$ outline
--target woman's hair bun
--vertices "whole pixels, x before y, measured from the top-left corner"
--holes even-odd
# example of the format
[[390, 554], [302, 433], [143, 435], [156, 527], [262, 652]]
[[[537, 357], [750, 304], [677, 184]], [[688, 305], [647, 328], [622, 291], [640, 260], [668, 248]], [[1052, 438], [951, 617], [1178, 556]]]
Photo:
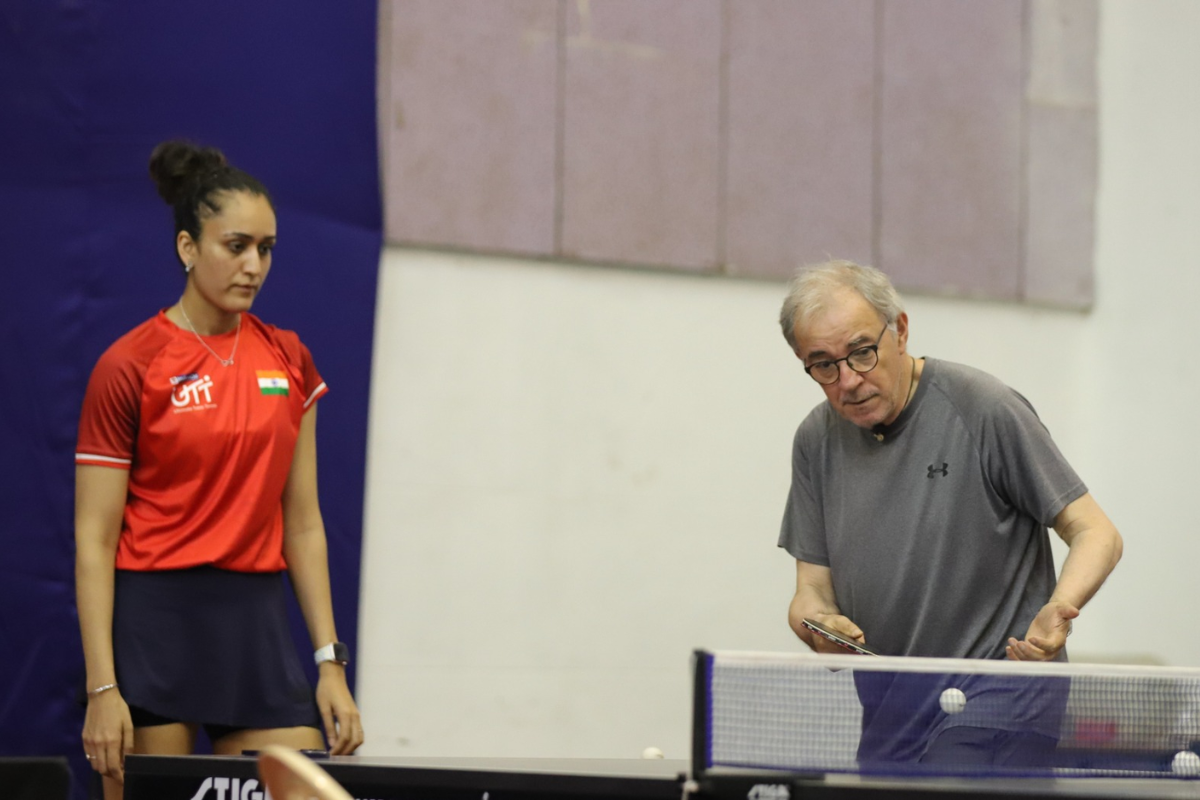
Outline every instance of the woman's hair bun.
[[149, 161], [149, 172], [156, 185], [158, 193], [168, 205], [174, 206], [185, 193], [189, 184], [197, 181], [199, 177], [228, 165], [226, 159], [221, 150], [211, 147], [201, 147], [185, 140], [170, 140], [161, 143], [154, 148]]

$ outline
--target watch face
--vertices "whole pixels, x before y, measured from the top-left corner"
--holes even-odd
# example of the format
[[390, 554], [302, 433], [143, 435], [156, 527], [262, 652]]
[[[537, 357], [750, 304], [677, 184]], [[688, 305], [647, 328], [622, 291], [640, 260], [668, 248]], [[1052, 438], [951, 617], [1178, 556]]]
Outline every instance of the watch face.
[[350, 658], [349, 648], [346, 644], [339, 642], [333, 643], [334, 659], [336, 661], [345, 664], [349, 662]]

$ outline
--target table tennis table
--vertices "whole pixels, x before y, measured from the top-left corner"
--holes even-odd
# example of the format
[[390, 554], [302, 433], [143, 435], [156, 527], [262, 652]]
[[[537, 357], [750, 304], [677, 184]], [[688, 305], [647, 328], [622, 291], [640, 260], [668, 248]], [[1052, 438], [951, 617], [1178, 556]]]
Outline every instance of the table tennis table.
[[695, 797], [719, 800], [895, 800], [1086, 800], [1138, 800], [1200, 798], [1200, 781], [1167, 778], [1040, 777], [1036, 778], [986, 777], [889, 777], [848, 774], [833, 774], [818, 776], [798, 776], [785, 772], [741, 771], [730, 769], [714, 771], [693, 787]]
[[[849, 774], [803, 775], [780, 771], [712, 769], [698, 781], [691, 779], [687, 760], [653, 759], [561, 759], [348, 757], [314, 759], [358, 800], [544, 800], [552, 798], [647, 800], [911, 800], [1139, 800], [1200, 798], [1200, 780], [1149, 778], [1003, 778], [877, 777]], [[127, 759], [125, 800], [265, 800], [254, 757], [130, 755]]]
[[[562, 798], [640, 800], [679, 800], [685, 793], [688, 761], [660, 759], [587, 759], [425, 758], [343, 756], [313, 759], [358, 800], [500, 800]], [[265, 800], [254, 756], [165, 756], [129, 755], [126, 760], [125, 800]]]

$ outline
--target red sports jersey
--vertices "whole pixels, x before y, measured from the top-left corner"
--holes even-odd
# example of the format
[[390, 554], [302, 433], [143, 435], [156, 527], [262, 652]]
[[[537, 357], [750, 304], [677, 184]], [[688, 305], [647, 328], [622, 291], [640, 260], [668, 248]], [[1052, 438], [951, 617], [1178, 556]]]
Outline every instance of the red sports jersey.
[[[99, 359], [90, 379], [81, 415], [76, 464], [130, 469], [129, 487], [115, 567], [127, 570], [165, 570], [207, 565], [243, 572], [277, 571], [284, 568], [281, 496], [287, 480], [303, 413], [328, 389], [317, 372], [309, 352], [294, 332], [266, 325], [249, 313], [243, 314], [234, 365], [223, 367], [190, 330], [180, 329], [161, 312], [117, 340]], [[204, 339], [222, 357], [233, 350], [236, 332]]]

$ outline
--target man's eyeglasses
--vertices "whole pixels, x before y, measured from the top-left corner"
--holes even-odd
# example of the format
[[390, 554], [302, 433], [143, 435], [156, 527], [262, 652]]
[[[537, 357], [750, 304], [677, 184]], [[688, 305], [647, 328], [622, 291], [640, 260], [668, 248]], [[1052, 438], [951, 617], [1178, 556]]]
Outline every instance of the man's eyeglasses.
[[845, 357], [833, 360], [823, 360], [805, 366], [805, 372], [816, 381], [823, 385], [829, 385], [837, 382], [840, 377], [839, 362], [845, 362], [850, 369], [857, 373], [864, 374], [874, 369], [878, 363], [878, 348], [883, 335], [889, 325], [885, 322], [884, 328], [880, 331], [875, 344], [856, 348]]

